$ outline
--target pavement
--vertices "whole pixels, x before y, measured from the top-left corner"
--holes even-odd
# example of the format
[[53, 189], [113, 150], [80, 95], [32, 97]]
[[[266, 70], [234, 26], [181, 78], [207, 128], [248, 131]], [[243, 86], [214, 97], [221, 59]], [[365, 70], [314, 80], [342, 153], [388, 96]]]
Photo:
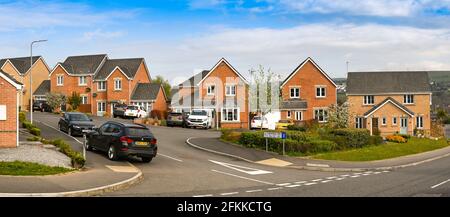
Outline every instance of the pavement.
[[193, 147], [214, 153], [237, 158], [245, 161], [273, 166], [289, 167], [292, 168], [313, 170], [332, 171], [357, 171], [380, 170], [388, 170], [413, 166], [439, 159], [445, 157], [450, 156], [450, 147], [427, 152], [384, 160], [363, 162], [351, 162], [324, 160], [309, 159], [307, 158], [282, 156], [276, 153], [267, 152], [260, 150], [247, 148], [243, 147], [219, 140], [218, 138], [189, 138], [186, 142]]

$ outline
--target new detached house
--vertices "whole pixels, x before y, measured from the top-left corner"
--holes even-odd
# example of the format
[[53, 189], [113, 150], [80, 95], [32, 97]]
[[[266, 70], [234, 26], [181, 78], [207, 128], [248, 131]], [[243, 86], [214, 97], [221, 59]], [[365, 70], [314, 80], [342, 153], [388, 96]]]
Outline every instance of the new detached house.
[[420, 130], [427, 135], [429, 135], [431, 122], [430, 116], [431, 96], [432, 93], [427, 72], [401, 71], [395, 72], [354, 72], [348, 73], [347, 84], [347, 94], [351, 118], [350, 122], [353, 127], [369, 129], [372, 134], [379, 132], [383, 136], [397, 133], [413, 135], [415, 130]]
[[281, 91], [281, 100], [280, 104], [281, 118], [283, 120], [292, 120], [299, 123], [306, 121], [316, 120], [320, 123], [324, 123], [327, 122], [328, 116], [328, 107], [336, 103], [337, 98], [336, 85], [324, 70], [323, 71], [313, 59], [309, 57], [305, 60], [282, 82], [280, 87]]

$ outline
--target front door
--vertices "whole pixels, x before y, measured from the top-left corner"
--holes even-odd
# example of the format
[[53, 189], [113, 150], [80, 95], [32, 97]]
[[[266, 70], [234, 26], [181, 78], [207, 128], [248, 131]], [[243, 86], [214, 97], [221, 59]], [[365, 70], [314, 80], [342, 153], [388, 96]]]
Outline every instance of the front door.
[[407, 134], [408, 132], [408, 118], [406, 117], [402, 117], [401, 119], [401, 123], [400, 134]]
[[372, 118], [372, 131], [373, 133], [378, 131], [379, 127], [379, 125], [378, 118]]

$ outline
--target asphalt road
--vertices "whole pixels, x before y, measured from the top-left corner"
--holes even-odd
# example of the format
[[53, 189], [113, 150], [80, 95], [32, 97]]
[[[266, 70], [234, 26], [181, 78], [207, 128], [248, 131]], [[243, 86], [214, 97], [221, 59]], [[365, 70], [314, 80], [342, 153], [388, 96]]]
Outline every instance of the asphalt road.
[[[450, 196], [450, 157], [417, 166], [391, 171], [372, 171], [360, 173], [346, 172], [327, 172], [309, 171], [258, 165], [213, 154], [195, 149], [185, 144], [185, 140], [190, 137], [217, 137], [220, 133], [213, 131], [177, 128], [157, 127], [150, 127], [158, 140], [159, 152], [157, 157], [149, 164], [141, 163], [132, 159], [132, 164], [142, 170], [144, 177], [143, 182], [128, 189], [107, 194], [105, 196], [233, 196], [265, 196], [287, 196], [291, 197], [308, 196]], [[59, 116], [51, 114], [36, 112], [34, 118], [43, 124], [56, 127]], [[88, 164], [107, 164], [112, 165], [102, 153], [88, 153]], [[99, 117], [94, 117], [94, 124], [99, 125], [110, 119]], [[67, 140], [81, 148], [80, 144], [70, 137], [62, 135], [63, 139]], [[130, 122], [130, 120], [114, 119], [123, 122]], [[45, 130], [51, 131], [51, 127]], [[115, 163], [127, 163], [125, 161]], [[63, 134], [52, 130], [56, 133]]]

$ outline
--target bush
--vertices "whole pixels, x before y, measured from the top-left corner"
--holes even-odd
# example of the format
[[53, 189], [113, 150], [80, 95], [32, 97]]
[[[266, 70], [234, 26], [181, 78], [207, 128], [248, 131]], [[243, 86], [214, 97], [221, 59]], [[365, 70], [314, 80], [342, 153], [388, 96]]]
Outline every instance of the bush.
[[35, 127], [36, 128], [32, 128], [29, 130], [32, 135], [39, 136], [41, 135], [41, 130], [40, 129]]
[[167, 126], [167, 121], [164, 119], [163, 118], [160, 122], [160, 126]]
[[397, 135], [390, 135], [386, 137], [386, 140], [391, 142], [400, 143], [406, 143], [407, 141], [404, 137]]
[[394, 135], [402, 137], [407, 140], [411, 138], [411, 136], [406, 134], [396, 134]]
[[240, 139], [242, 133], [234, 130], [226, 129], [222, 129], [221, 132], [221, 137], [219, 137], [223, 140], [235, 143], [238, 143]]
[[383, 143], [383, 138], [381, 136], [373, 135], [375, 136], [370, 136], [369, 138], [368, 145], [379, 145]]
[[72, 166], [76, 168], [82, 168], [85, 164], [85, 160], [81, 154], [81, 153], [74, 151], [69, 144], [65, 143], [63, 140], [60, 139], [56, 140], [50, 141], [50, 144], [52, 144], [59, 148], [60, 152], [64, 153], [66, 155], [71, 158]]
[[287, 128], [288, 130], [295, 131], [299, 131], [304, 132], [306, 131], [306, 127], [297, 125], [288, 125]]
[[27, 121], [23, 121], [25, 122], [22, 122], [22, 127], [27, 129], [30, 130], [33, 128], [36, 128], [34, 125]]
[[35, 136], [36, 137], [28, 138], [27, 137], [27, 141], [40, 141], [43, 139], [41, 137]]
[[25, 112], [20, 112], [19, 115], [19, 122], [24, 123], [22, 122], [26, 121], [26, 116]]
[[369, 144], [370, 132], [366, 129], [358, 129], [348, 128], [344, 129], [336, 129], [331, 131], [330, 133], [331, 135], [327, 138], [337, 143], [340, 147], [341, 149], [352, 148], [360, 148], [368, 145]]

